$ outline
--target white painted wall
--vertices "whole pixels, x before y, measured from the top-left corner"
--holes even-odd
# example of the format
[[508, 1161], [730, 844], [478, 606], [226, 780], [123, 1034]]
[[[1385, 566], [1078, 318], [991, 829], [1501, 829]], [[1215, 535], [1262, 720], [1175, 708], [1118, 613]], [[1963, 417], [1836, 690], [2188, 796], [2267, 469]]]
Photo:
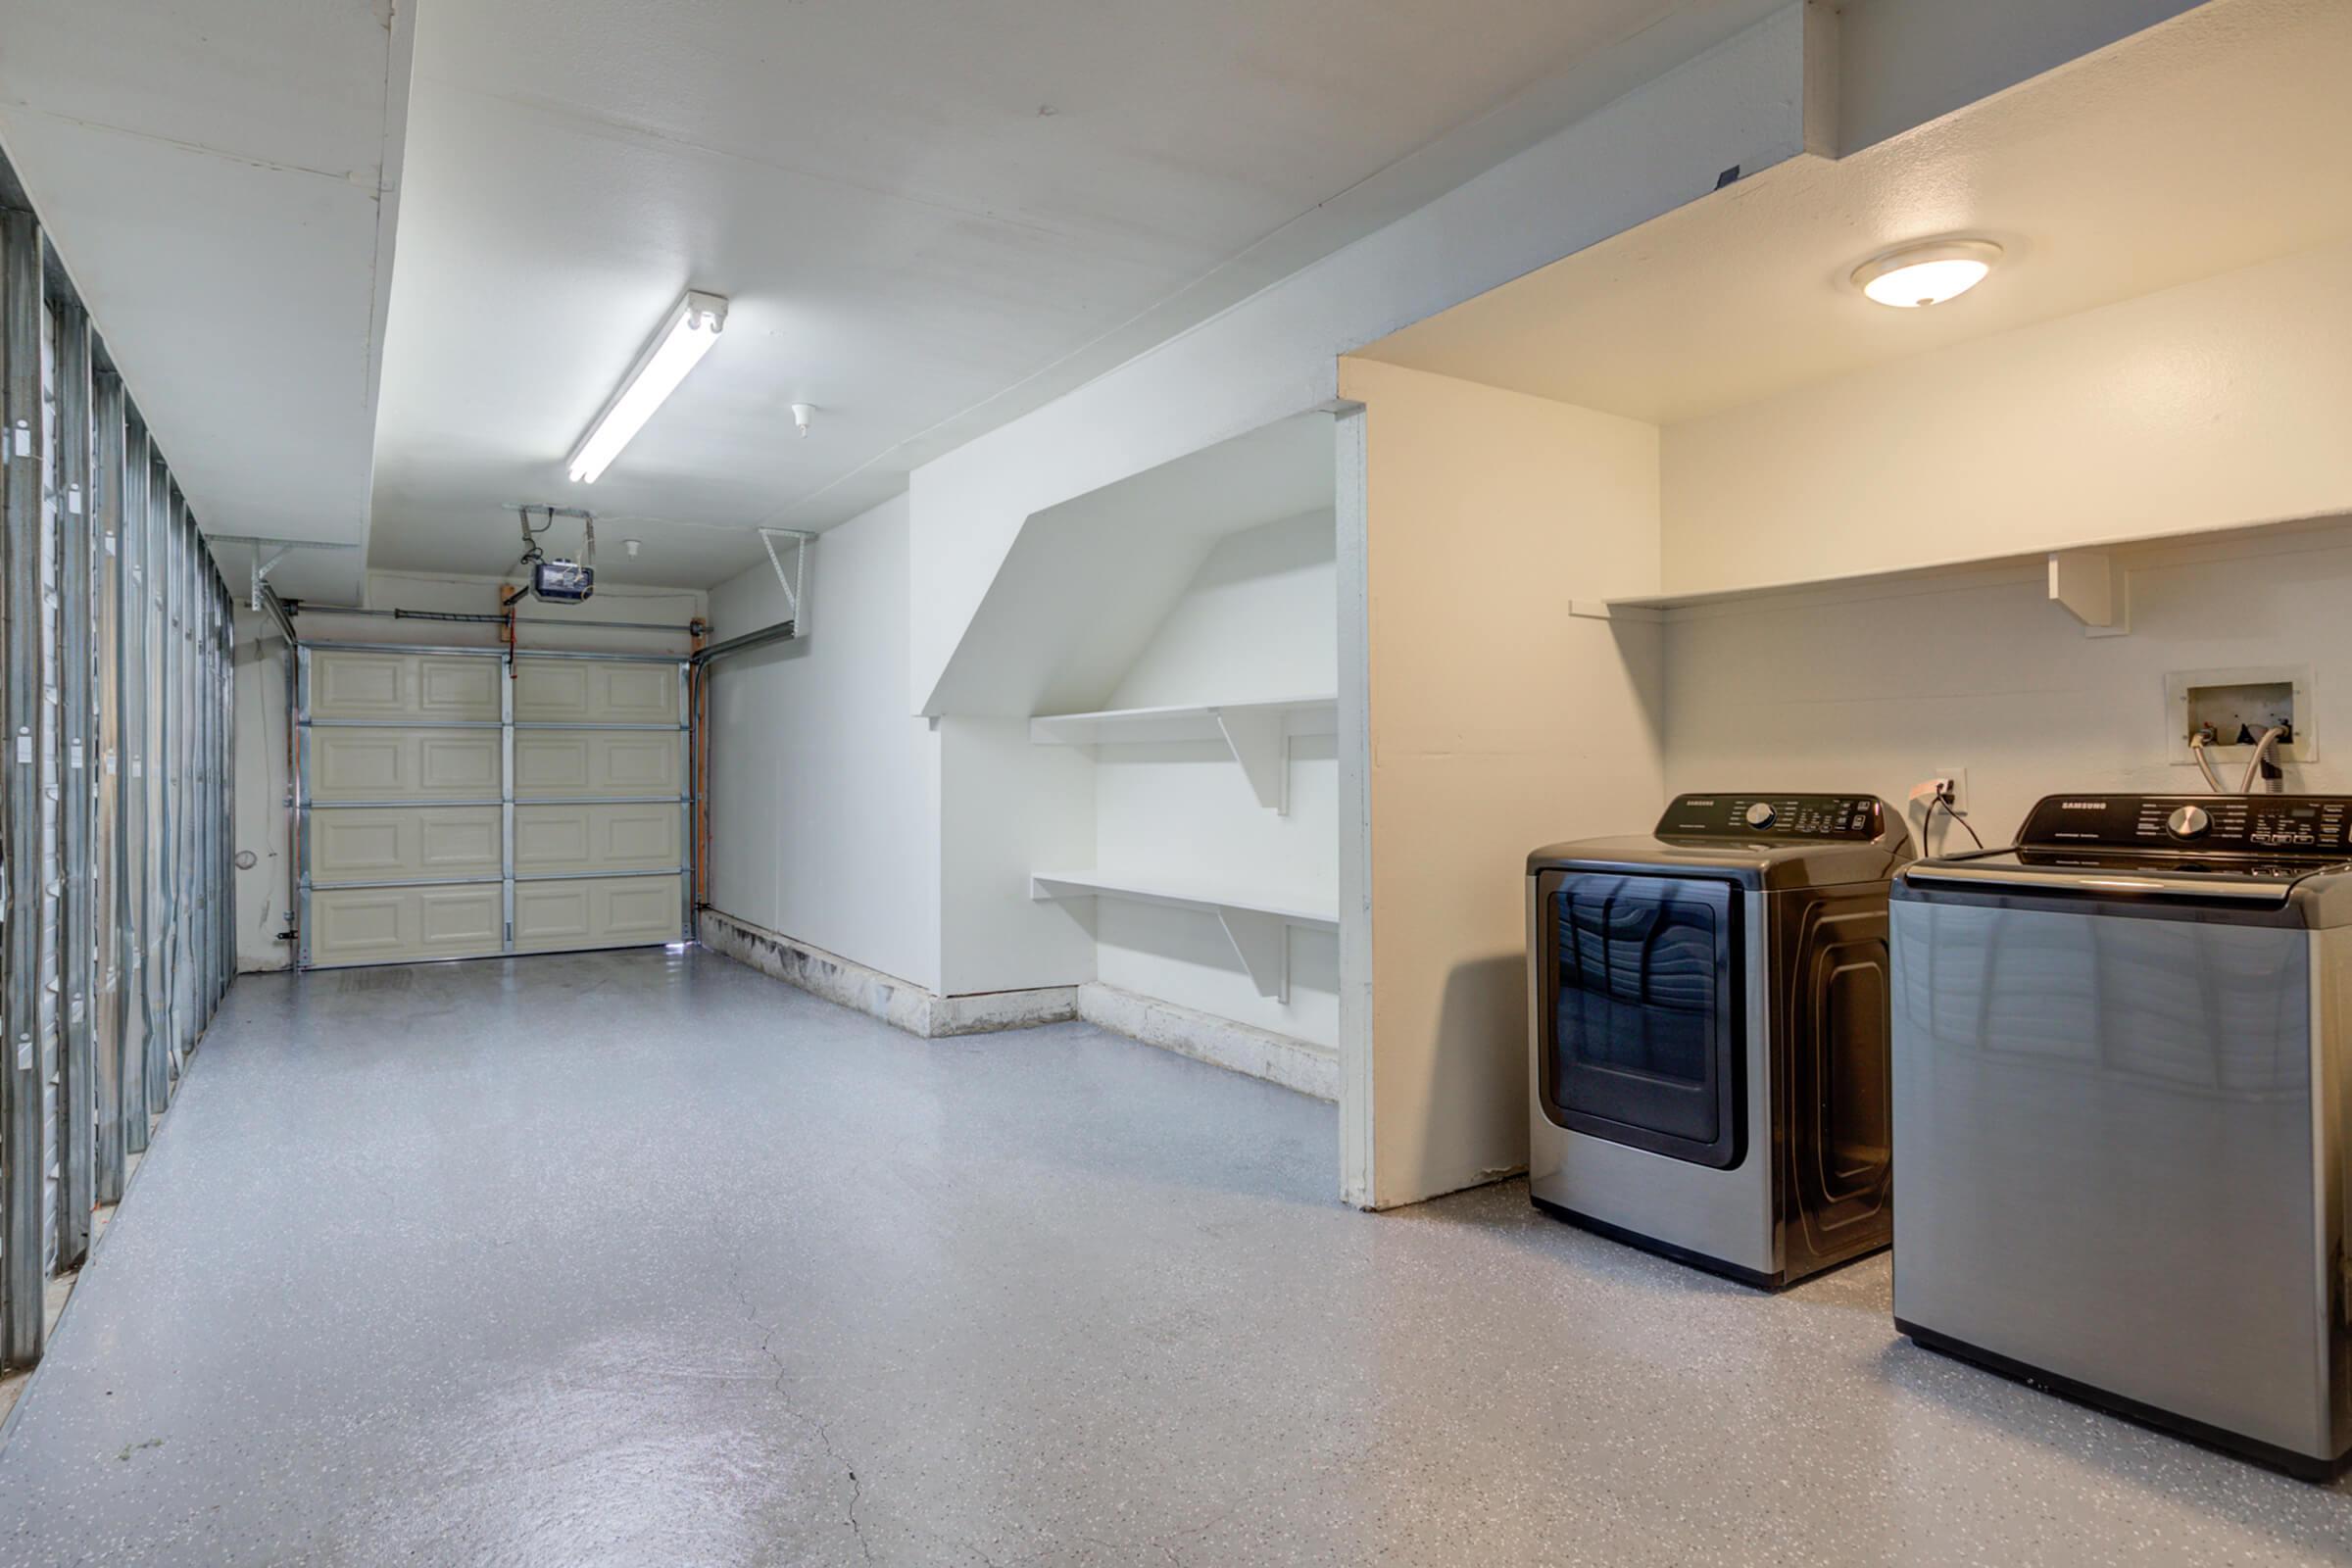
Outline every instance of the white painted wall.
[[1804, 55], [1808, 7], [1794, 3], [1370, 237], [1271, 286], [1220, 317], [1050, 405], [914, 470], [910, 703], [929, 710], [938, 679], [1030, 514], [1222, 440], [1329, 402], [1337, 394], [1339, 355], [1706, 193], [1734, 165], [1751, 173], [1804, 151], [1807, 79]]
[[240, 972], [290, 968], [293, 945], [276, 940], [287, 919], [291, 843], [290, 814], [285, 806], [288, 787], [288, 706], [283, 640], [265, 618], [239, 606], [234, 613], [234, 792], [233, 852], [254, 855], [254, 866], [234, 873], [236, 955]]
[[[2313, 667], [2319, 760], [2286, 768], [2288, 790], [2352, 791], [2352, 518], [2324, 525], [2133, 552], [2131, 635], [2091, 639], [2047, 594], [2039, 565], [1763, 597], [1673, 612], [1665, 629], [1666, 782], [1670, 789], [1871, 790], [1900, 807], [1910, 786], [1943, 768], [1966, 768], [1971, 821], [1989, 844], [2006, 842], [2041, 794], [2085, 790], [2200, 792], [2196, 769], [2169, 762], [2163, 677], [2166, 671], [2275, 663]], [[1937, 848], [1967, 848], [1966, 836], [1938, 823]]]
[[1076, 984], [1092, 975], [1093, 946], [1087, 931], [1056, 905], [1031, 901], [1029, 877], [1033, 870], [1088, 863], [1093, 844], [1093, 768], [1084, 754], [1070, 749], [1036, 747], [1029, 740], [1027, 718], [950, 716], [936, 720], [941, 747], [940, 887], [941, 990], [956, 996]]
[[[291, 854], [285, 644], [270, 621], [239, 605], [235, 620], [235, 849], [255, 855], [256, 865], [236, 872], [236, 928], [239, 970], [270, 970], [291, 966], [290, 945], [275, 939], [286, 923]], [[709, 613], [708, 595], [692, 590], [603, 587], [585, 605], [560, 608], [524, 602], [518, 639], [520, 647], [685, 653], [690, 645], [685, 635], [597, 629], [601, 622], [627, 620], [682, 625]], [[497, 627], [457, 622], [388, 619], [313, 611], [300, 615], [297, 628], [306, 641], [344, 641], [461, 647], [496, 647]], [[502, 584], [497, 578], [418, 573], [368, 572], [361, 603], [368, 608], [490, 613], [500, 602]], [[238, 563], [229, 562], [232, 592], [245, 586], [232, 575]]]
[[1838, 146], [1841, 155], [1862, 149], [2024, 81], [2061, 62], [2090, 53], [2203, 3], [2199, 0], [1972, 0], [1957, 6], [1946, 0], [1842, 0], [1836, 51], [1838, 87]]
[[1348, 360], [1341, 368], [1345, 394], [1365, 404], [1369, 658], [1372, 1148], [1367, 1199], [1383, 1208], [1480, 1183], [1524, 1166], [1527, 1153], [1524, 861], [1531, 849], [1569, 837], [1644, 830], [1655, 821], [1663, 791], [1658, 626], [1571, 617], [1569, 600], [1654, 592], [1657, 571], [1658, 436], [1646, 423], [1375, 362]]
[[2352, 510], [2352, 242], [2247, 268], [2078, 315], [1894, 362], [1667, 428], [1663, 444], [1664, 591], [1677, 594], [1780, 584]]
[[1326, 508], [1233, 534], [1218, 542], [1115, 688], [1106, 706], [1114, 709], [1281, 699], [1335, 692], [1338, 609], [1333, 514]]
[[[1335, 899], [1338, 869], [1337, 749], [1332, 737], [1298, 737], [1292, 744], [1289, 813], [1280, 815], [1259, 804], [1221, 743], [1101, 746], [1094, 750], [1094, 846], [1086, 864]], [[1219, 701], [1273, 700], [1336, 692], [1338, 639], [1334, 517], [1321, 510], [1230, 535], [1215, 547], [1115, 690], [1110, 707], [1187, 706]], [[1095, 977], [1111, 985], [1328, 1047], [1337, 1044], [1337, 938], [1331, 933], [1295, 927], [1289, 933], [1292, 987], [1288, 1002], [1259, 996], [1213, 914], [1102, 899], [1094, 912]], [[1068, 913], [1084, 920], [1083, 903]]]
[[[908, 536], [906, 499], [900, 496], [824, 534], [810, 552], [801, 637], [718, 661], [712, 694], [712, 905], [716, 909], [927, 989], [942, 989], [939, 929], [942, 744], [930, 723], [906, 711]], [[782, 617], [782, 589], [765, 562], [712, 590], [710, 613], [721, 637], [759, 628]]]
[[[913, 473], [909, 699], [916, 710], [956, 712], [937, 690], [971, 620], [1032, 514], [1218, 442], [1329, 403], [1340, 394], [1337, 357], [1353, 347], [1701, 195], [1733, 165], [1753, 172], [1807, 147], [1807, 33], [1826, 14], [1794, 3], [1360, 243], [1266, 289], [1230, 312]], [[1085, 975], [1092, 945], [1069, 946], [1071, 923], [1029, 902], [1012, 851], [1050, 852], [1067, 784], [1026, 772], [1008, 721], [1003, 736], [943, 722], [942, 949], [946, 989], [956, 993], [1065, 983]]]

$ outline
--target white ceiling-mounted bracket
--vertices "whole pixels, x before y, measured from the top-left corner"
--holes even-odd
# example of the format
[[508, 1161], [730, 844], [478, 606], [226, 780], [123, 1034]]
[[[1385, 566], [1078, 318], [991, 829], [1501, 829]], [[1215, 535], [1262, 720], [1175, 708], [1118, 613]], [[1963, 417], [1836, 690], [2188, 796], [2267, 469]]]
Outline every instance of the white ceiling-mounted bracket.
[[[784, 618], [798, 624], [802, 617], [805, 584], [807, 552], [815, 535], [811, 532], [760, 526], [758, 531], [787, 600]], [[778, 553], [776, 542], [778, 538], [793, 541], [793, 562], [789, 572]]]
[[2047, 595], [2082, 622], [2087, 636], [2106, 637], [2130, 634], [2129, 571], [2120, 559], [2108, 551], [2087, 549], [2052, 552], [2047, 559]]
[[250, 575], [249, 609], [257, 613], [264, 610], [264, 594], [270, 573], [295, 550], [352, 551], [360, 548], [355, 543], [285, 539], [264, 536], [240, 536], [209, 533], [204, 536], [212, 545], [241, 545], [250, 547], [253, 553]]

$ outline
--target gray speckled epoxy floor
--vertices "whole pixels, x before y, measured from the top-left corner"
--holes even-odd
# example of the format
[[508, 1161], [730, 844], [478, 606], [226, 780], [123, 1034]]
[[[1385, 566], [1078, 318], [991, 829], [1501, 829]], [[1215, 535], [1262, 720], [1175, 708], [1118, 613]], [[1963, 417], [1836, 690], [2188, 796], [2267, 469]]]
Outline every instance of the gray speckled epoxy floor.
[[923, 1043], [702, 953], [549, 958], [239, 981], [0, 1448], [0, 1561], [30, 1563], [2254, 1563], [2352, 1559], [2352, 1489], [2315, 1489], [2161, 1438], [1915, 1349], [1891, 1335], [1884, 1258], [1767, 1298], [1536, 1216], [1515, 1183], [1379, 1217], [1337, 1205], [1331, 1107], [1081, 1026]]

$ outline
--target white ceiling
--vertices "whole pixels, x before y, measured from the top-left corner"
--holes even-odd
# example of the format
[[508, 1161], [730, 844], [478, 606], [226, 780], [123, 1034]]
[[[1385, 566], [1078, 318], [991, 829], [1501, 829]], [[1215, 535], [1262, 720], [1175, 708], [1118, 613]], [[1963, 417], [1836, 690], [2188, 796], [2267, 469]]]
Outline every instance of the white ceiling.
[[[2352, 235], [2351, 6], [2340, 0], [2220, 0], [2054, 73], [1838, 163], [1797, 159], [1399, 332], [1362, 352], [1369, 357], [1662, 423], [1680, 421], [1866, 367], [2110, 303]], [[1930, 310], [1894, 311], [1869, 303], [1847, 281], [1858, 262], [1900, 241], [1953, 232], [1993, 236], [2008, 250], [2002, 266], [1970, 295]]]
[[[934, 0], [506, 0], [429, 5], [420, 17], [375, 470], [372, 564], [495, 572], [516, 553], [504, 502], [555, 499], [598, 512], [602, 569], [614, 580], [699, 586], [758, 560], [755, 524], [828, 527], [901, 488], [909, 467], [1073, 386], [1262, 286], [1272, 257], [1285, 270], [1344, 244], [1575, 118], [1579, 69], [1668, 18], [1698, 48], [1762, 11], [1762, 0], [1398, 0], [1354, 7], [1324, 0], [983, 0], [945, 6]], [[562, 462], [667, 306], [689, 284], [732, 299], [722, 341], [596, 486], [569, 486]], [[796, 441], [787, 406], [816, 405], [813, 434]], [[632, 563], [615, 546], [630, 536], [646, 544]]]
[[[392, 236], [385, 186], [397, 181], [408, 31], [385, 0], [250, 0], [196, 6], [165, 0], [27, 0], [9, 6], [0, 42], [0, 138], [200, 522], [211, 532], [365, 542], [381, 326]], [[346, 594], [358, 586], [360, 551], [287, 566], [280, 575], [306, 592]], [[223, 564], [233, 572], [244, 557], [224, 548]]]

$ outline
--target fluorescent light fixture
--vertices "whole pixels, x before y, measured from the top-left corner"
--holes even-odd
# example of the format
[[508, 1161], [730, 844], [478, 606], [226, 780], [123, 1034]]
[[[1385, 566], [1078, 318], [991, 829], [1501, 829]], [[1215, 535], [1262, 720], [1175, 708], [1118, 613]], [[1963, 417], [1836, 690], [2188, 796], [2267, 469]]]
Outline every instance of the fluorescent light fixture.
[[1990, 241], [1976, 239], [1944, 239], [1898, 247], [1864, 263], [1852, 272], [1852, 282], [1876, 303], [1898, 308], [1915, 308], [1942, 303], [1963, 294], [1981, 282], [2003, 254], [2000, 246]]
[[689, 291], [673, 306], [613, 395], [584, 434], [566, 463], [570, 480], [593, 484], [652, 416], [709, 351], [723, 327], [728, 301], [714, 294]]

